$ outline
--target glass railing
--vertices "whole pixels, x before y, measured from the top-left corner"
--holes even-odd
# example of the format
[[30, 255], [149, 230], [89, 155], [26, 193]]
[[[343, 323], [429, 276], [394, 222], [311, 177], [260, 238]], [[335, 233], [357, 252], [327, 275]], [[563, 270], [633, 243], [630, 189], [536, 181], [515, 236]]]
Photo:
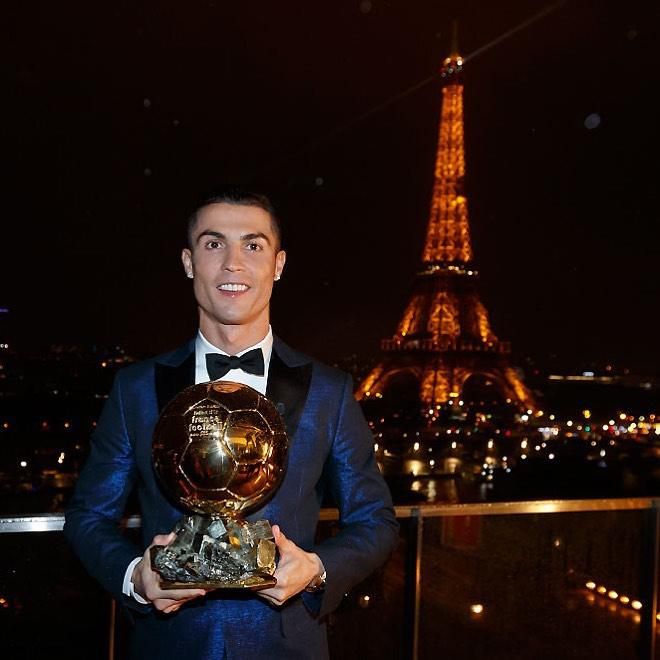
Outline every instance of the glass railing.
[[[658, 599], [658, 540], [660, 499], [577, 500], [434, 505], [396, 508], [401, 527], [401, 542], [387, 565], [351, 591], [327, 622], [332, 658], [449, 658], [459, 660], [598, 658], [602, 660], [660, 660], [656, 635]], [[121, 613], [81, 567], [62, 537], [62, 515], [0, 517], [0, 622], [3, 658], [69, 657], [67, 658], [123, 658], [129, 628]], [[324, 509], [319, 526], [319, 536], [331, 534], [338, 512]], [[140, 519], [127, 519], [127, 534], [136, 534]]]

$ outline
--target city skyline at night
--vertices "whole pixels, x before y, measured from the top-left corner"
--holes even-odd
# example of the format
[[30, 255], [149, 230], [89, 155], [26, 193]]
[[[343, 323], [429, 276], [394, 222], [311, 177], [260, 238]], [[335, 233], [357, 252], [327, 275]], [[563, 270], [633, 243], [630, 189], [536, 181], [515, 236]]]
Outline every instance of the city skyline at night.
[[[115, 7], [101, 22], [83, 5], [39, 11], [27, 32], [27, 9], [13, 12], [15, 66], [10, 78], [14, 93], [4, 131], [13, 165], [2, 264], [5, 285], [0, 305], [10, 308], [15, 335], [26, 345], [68, 341], [122, 346], [143, 356], [171, 348], [195, 330], [194, 303], [178, 261], [188, 199], [219, 181], [245, 181], [269, 189], [282, 207], [289, 263], [274, 300], [273, 326], [284, 339], [330, 361], [355, 353], [366, 361], [377, 354], [380, 338], [394, 331], [415, 275], [426, 228], [437, 126], [438, 84], [437, 78], [358, 123], [355, 119], [437, 72], [449, 45], [450, 26], [457, 10], [448, 3], [422, 3], [413, 10], [386, 3], [344, 2], [329, 10], [312, 7], [298, 13], [292, 3], [253, 11], [207, 4], [185, 12], [169, 3], [160, 12]], [[518, 353], [542, 360], [556, 353], [566, 365], [594, 363], [651, 372], [658, 368], [655, 340], [657, 280], [651, 255], [657, 212], [653, 165], [659, 132], [649, 113], [657, 46], [651, 37], [658, 12], [641, 1], [628, 4], [568, 2], [474, 58], [467, 77], [465, 131], [474, 255], [481, 275], [482, 296], [499, 334], [511, 340]], [[473, 1], [460, 11], [460, 42], [468, 56], [544, 9], [544, 3], [512, 2], [504, 9]]]

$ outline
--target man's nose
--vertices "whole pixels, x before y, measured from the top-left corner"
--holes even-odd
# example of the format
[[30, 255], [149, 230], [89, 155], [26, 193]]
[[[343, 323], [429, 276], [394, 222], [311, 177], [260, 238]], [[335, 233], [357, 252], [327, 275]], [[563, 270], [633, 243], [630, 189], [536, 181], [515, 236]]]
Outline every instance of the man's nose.
[[243, 255], [239, 245], [228, 248], [225, 254], [225, 258], [223, 268], [229, 271], [233, 271], [242, 270], [243, 266]]

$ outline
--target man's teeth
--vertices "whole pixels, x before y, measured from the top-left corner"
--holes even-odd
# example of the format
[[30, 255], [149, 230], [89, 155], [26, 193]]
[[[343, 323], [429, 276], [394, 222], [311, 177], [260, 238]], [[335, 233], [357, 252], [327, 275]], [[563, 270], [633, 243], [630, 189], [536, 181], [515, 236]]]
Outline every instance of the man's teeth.
[[242, 292], [247, 290], [249, 286], [242, 284], [226, 283], [228, 284], [222, 284], [218, 286], [218, 290], [219, 289], [223, 291], [234, 292]]

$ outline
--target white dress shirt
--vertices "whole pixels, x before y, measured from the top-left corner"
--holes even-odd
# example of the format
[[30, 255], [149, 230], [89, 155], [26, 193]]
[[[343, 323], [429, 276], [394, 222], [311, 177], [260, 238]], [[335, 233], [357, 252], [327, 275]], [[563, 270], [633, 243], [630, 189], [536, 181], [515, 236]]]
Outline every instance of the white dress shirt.
[[[265, 396], [266, 391], [269, 368], [273, 345], [273, 338], [272, 329], [269, 324], [268, 333], [260, 342], [241, 351], [237, 356], [241, 356], [245, 353], [256, 348], [262, 348], [264, 363], [264, 372], [262, 376], [248, 373], [240, 369], [232, 369], [224, 376], [217, 380], [231, 381], [250, 386]], [[209, 382], [209, 376], [206, 365], [206, 353], [219, 353], [228, 356], [226, 352], [210, 343], [199, 329], [195, 344], [195, 384]], [[148, 604], [147, 600], [143, 599], [135, 590], [132, 578], [133, 570], [142, 558], [136, 557], [128, 566], [123, 581], [122, 590], [125, 595], [133, 598], [141, 604]]]
[[[237, 354], [239, 357], [251, 350], [258, 348], [262, 350], [264, 362], [264, 372], [262, 376], [248, 373], [239, 368], [232, 369], [224, 376], [217, 380], [231, 381], [250, 386], [265, 396], [266, 391], [270, 360], [272, 354], [273, 340], [272, 329], [269, 325], [268, 334], [258, 343], [245, 349]], [[199, 330], [195, 344], [195, 384], [209, 382], [209, 377], [206, 364], [206, 353], [219, 353], [223, 355], [228, 355], [226, 352], [210, 343]]]

